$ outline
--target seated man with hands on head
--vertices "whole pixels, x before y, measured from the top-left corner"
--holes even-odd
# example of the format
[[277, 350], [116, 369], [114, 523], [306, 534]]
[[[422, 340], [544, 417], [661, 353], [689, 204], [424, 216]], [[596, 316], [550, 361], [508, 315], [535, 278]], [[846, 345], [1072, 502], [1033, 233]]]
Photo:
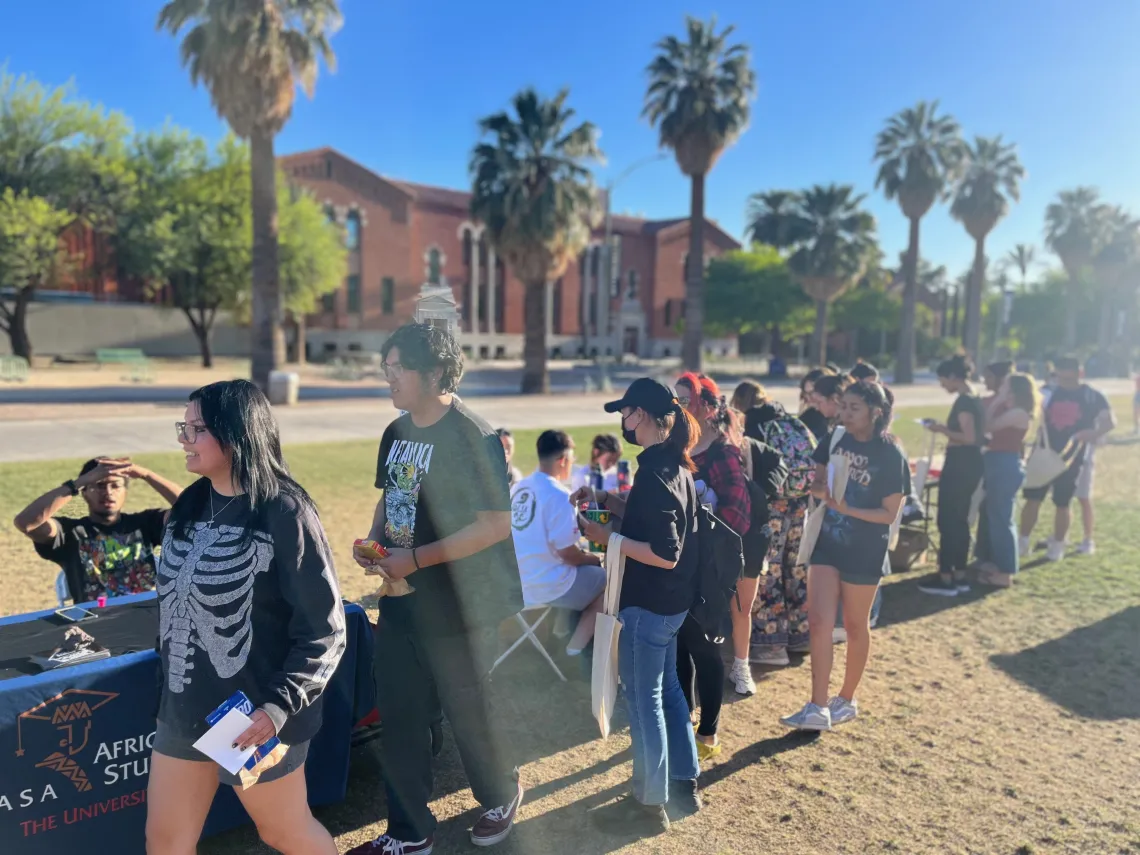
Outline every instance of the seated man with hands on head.
[[574, 458], [574, 443], [564, 431], [546, 430], [537, 439], [538, 470], [512, 487], [512, 533], [520, 572], [524, 601], [527, 606], [548, 605], [581, 613], [578, 624], [567, 645], [566, 652], [572, 656], [580, 654], [593, 637], [596, 616], [601, 608], [606, 579], [600, 556], [582, 548], [576, 509], [569, 501], [570, 489], [564, 485], [572, 470]]
[[[38, 497], [15, 517], [14, 526], [32, 540], [39, 556], [60, 566], [66, 580], [69, 594], [74, 603], [90, 602], [101, 596], [115, 597], [150, 591], [155, 587], [154, 549], [161, 545], [169, 508], [154, 508], [135, 513], [123, 513], [130, 480], [144, 480], [171, 506], [183, 491], [179, 485], [126, 459], [97, 458], [85, 462], [78, 476]], [[88, 514], [80, 518], [55, 516], [75, 497], [80, 495], [87, 504]]]

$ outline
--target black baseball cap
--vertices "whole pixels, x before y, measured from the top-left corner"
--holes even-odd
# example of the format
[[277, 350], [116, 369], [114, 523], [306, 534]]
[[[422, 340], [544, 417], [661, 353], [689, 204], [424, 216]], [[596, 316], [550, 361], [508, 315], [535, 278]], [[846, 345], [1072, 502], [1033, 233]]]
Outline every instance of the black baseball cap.
[[627, 407], [641, 409], [653, 416], [659, 418], [674, 412], [679, 405], [674, 388], [648, 377], [644, 377], [636, 380], [630, 385], [621, 399], [604, 404], [604, 410], [608, 413], [617, 412]]

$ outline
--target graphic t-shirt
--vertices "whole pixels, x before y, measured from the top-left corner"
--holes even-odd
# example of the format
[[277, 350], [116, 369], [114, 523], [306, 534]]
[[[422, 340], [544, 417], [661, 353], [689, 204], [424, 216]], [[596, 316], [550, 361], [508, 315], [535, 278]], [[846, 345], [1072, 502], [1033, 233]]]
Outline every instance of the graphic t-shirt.
[[[379, 447], [375, 485], [384, 492], [385, 522], [384, 545], [411, 549], [444, 539], [475, 522], [477, 511], [511, 511], [504, 450], [493, 428], [456, 398], [446, 414], [430, 427], [417, 427], [409, 415], [402, 415], [385, 430]], [[407, 578], [414, 592], [406, 596], [381, 598], [381, 613], [385, 620], [408, 629], [440, 635], [461, 634], [468, 628], [494, 626], [522, 608], [521, 583], [510, 537], [483, 551], [454, 562], [423, 568]]]
[[87, 517], [80, 519], [57, 517], [58, 530], [52, 541], [35, 544], [37, 553], [43, 558], [59, 565], [65, 574], [70, 596], [75, 603], [90, 602], [104, 595], [112, 597], [152, 591], [155, 586], [155, 549], [162, 544], [165, 510], [153, 509], [137, 513], [124, 513], [112, 525], [103, 525]]
[[[194, 500], [193, 489], [207, 497], [197, 520], [184, 532], [176, 523], [168, 526], [158, 566], [159, 640], [163, 687], [158, 718], [178, 734], [195, 738], [206, 731], [205, 716], [239, 689], [270, 715], [284, 744], [294, 744], [311, 738], [320, 727], [320, 696], [337, 667], [346, 645], [345, 617], [331, 551], [316, 511], [296, 498], [283, 496], [270, 502], [254, 520], [245, 497], [223, 497], [201, 482], [184, 492], [181, 501]], [[209, 500], [218, 511], [211, 521]]]
[[981, 399], [975, 395], [967, 394], [961, 394], [955, 399], [947, 420], [947, 426], [951, 431], [958, 432], [962, 430], [961, 415], [967, 413], [972, 416], [975, 433], [975, 442], [966, 445], [973, 446], [981, 446], [984, 442], [984, 411]]
[[[1064, 450], [1076, 433], [1093, 428], [1100, 413], [1110, 408], [1105, 396], [1088, 385], [1083, 384], [1074, 389], [1055, 388], [1045, 409], [1045, 422], [1049, 443], [1052, 449], [1059, 452]], [[1082, 458], [1083, 450], [1078, 450], [1077, 459]]]
[[519, 568], [524, 600], [528, 606], [549, 603], [568, 593], [576, 577], [576, 568], [563, 562], [557, 552], [577, 544], [580, 538], [575, 509], [569, 500], [570, 490], [546, 473], [536, 472], [517, 483], [511, 490], [512, 535]]
[[[880, 509], [886, 496], [908, 493], [910, 480], [909, 467], [905, 454], [895, 442], [888, 438], [873, 438], [866, 442], [859, 442], [848, 432], [838, 441], [834, 454], [848, 459], [849, 477], [844, 498], [849, 507], [868, 510]], [[890, 525], [869, 522], [827, 509], [816, 549], [824, 548], [832, 555], [880, 555], [876, 561], [881, 563], [881, 556], [887, 549]], [[826, 466], [830, 459], [830, 441], [824, 441], [817, 446], [814, 456], [816, 462]]]

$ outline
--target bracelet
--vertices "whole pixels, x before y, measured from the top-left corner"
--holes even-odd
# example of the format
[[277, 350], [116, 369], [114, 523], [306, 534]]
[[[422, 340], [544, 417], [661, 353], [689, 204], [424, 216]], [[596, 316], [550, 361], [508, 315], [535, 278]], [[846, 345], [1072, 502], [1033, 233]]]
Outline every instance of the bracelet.
[[411, 552], [411, 556], [413, 560], [414, 565], [417, 571], [422, 569], [418, 563], [418, 559], [416, 553], [417, 548], [413, 548]]

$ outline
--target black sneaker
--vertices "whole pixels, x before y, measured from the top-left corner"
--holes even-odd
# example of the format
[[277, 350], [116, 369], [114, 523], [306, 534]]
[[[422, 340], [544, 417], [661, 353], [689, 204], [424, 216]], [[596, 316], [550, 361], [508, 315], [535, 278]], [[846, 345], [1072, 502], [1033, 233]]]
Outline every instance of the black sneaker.
[[918, 585], [918, 590], [931, 595], [947, 597], [957, 597], [960, 592], [958, 585], [954, 580], [945, 578], [940, 575], [936, 575], [925, 582]]
[[616, 802], [590, 812], [591, 821], [600, 831], [609, 834], [643, 838], [655, 836], [669, 831], [670, 823], [664, 805], [643, 805], [634, 798], [632, 794], [627, 794]]
[[666, 805], [666, 814], [671, 822], [677, 822], [695, 814], [702, 809], [703, 805], [698, 790], [698, 783], [696, 779], [689, 780], [669, 780], [668, 801]]

